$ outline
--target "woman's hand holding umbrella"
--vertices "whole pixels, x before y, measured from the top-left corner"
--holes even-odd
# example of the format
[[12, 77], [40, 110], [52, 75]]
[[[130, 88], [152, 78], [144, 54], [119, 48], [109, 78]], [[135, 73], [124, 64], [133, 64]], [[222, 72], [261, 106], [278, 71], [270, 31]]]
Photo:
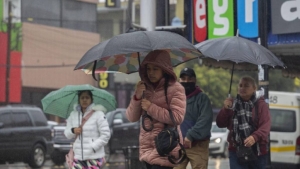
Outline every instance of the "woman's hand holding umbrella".
[[136, 98], [140, 100], [141, 98], [142, 100], [143, 94], [143, 93], [146, 89], [146, 87], [143, 81], [139, 81], [137, 84], [137, 87], [135, 95], [136, 95]]
[[226, 98], [224, 101], [224, 108], [227, 109], [231, 109], [233, 105], [233, 98]]
[[75, 128], [74, 129], [74, 134], [79, 135], [82, 133], [82, 128], [81, 127], [77, 127]]

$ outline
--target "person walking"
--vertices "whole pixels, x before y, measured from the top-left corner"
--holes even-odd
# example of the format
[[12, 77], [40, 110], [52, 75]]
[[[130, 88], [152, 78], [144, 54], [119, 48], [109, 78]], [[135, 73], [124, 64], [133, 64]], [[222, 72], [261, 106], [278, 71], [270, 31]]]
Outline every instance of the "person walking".
[[[233, 100], [232, 98], [226, 98], [224, 101], [224, 105], [217, 116], [216, 121], [218, 127], [222, 128], [226, 127], [230, 131], [228, 135], [227, 141], [229, 142], [229, 160], [231, 169], [265, 169], [266, 164], [267, 160], [268, 144], [268, 136], [270, 132], [271, 122], [270, 114], [269, 109], [267, 104], [262, 96], [257, 96], [256, 93], [257, 86], [254, 79], [248, 76], [244, 76], [239, 80], [238, 89], [238, 93], [237, 97]], [[238, 147], [250, 147], [255, 156], [258, 156], [253, 161], [245, 162], [241, 162], [238, 158], [237, 153]], [[249, 157], [245, 158], [249, 160]]]
[[[106, 110], [101, 104], [95, 105], [93, 102], [93, 96], [91, 91], [87, 90], [88, 91], [78, 91], [78, 100], [79, 104], [74, 107], [74, 112], [73, 110], [67, 120], [67, 124], [64, 132], [65, 136], [69, 139], [76, 138], [73, 144], [74, 158], [72, 169], [80, 168], [91, 169], [98, 169], [105, 164], [105, 154], [104, 147], [108, 142], [110, 138], [110, 131], [108, 123], [104, 114]], [[83, 126], [79, 127], [83, 118], [87, 116], [89, 113], [93, 113]]]
[[[184, 93], [184, 89], [181, 84], [177, 82], [177, 78], [173, 70], [169, 53], [162, 50], [155, 50], [148, 54], [140, 65], [139, 73], [141, 80], [137, 84], [134, 96], [132, 98], [126, 112], [127, 117], [130, 122], [135, 122], [141, 119], [142, 115], [148, 115], [149, 117], [144, 119], [144, 123], [145, 129], [141, 126], [139, 140], [139, 160], [145, 162], [147, 169], [172, 169], [175, 165], [170, 162], [167, 157], [163, 157], [158, 154], [155, 144], [155, 138], [158, 134], [158, 133], [164, 129], [164, 123], [170, 126], [174, 126], [168, 110], [172, 110], [176, 125], [180, 125], [182, 122], [184, 117], [186, 104], [186, 99]], [[177, 158], [178, 156], [179, 145], [170, 153]], [[177, 127], [179, 134], [181, 134], [179, 127]]]
[[186, 112], [183, 123], [180, 125], [182, 133], [184, 140], [184, 146], [186, 150], [187, 158], [179, 165], [174, 169], [185, 169], [190, 161], [192, 169], [207, 169], [208, 165], [209, 151], [209, 144], [211, 133], [211, 129], [213, 118], [213, 113], [210, 100], [206, 94], [196, 85], [196, 75], [193, 69], [189, 68], [183, 68], [180, 73], [180, 82], [185, 89], [186, 99], [187, 99]]

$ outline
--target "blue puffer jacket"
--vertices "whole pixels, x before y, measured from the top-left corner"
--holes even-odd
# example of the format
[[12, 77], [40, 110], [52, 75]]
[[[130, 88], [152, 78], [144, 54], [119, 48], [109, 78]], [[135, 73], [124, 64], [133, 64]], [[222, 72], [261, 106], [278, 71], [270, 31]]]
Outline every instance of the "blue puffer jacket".
[[202, 92], [199, 88], [200, 87], [196, 87], [196, 89], [194, 92], [187, 96], [187, 101], [186, 112], [183, 123], [180, 125], [183, 137], [187, 137], [189, 140], [194, 141], [205, 140], [210, 138], [211, 134], [211, 129], [213, 117], [213, 113], [211, 105], [210, 100], [207, 95]]

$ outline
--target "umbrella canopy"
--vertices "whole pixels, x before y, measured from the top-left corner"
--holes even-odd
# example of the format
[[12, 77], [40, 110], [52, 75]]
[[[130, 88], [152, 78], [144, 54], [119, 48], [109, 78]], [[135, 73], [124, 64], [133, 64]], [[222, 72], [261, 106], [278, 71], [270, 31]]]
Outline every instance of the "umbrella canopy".
[[204, 65], [217, 67], [221, 67], [227, 69], [232, 69], [230, 85], [229, 92], [229, 96], [231, 91], [232, 78], [234, 69], [243, 70], [258, 70], [257, 65], [268, 65], [274, 67], [280, 67], [285, 68], [284, 63], [277, 58], [273, 53], [266, 48], [256, 43], [246, 39], [237, 36], [231, 37], [213, 39], [207, 40], [195, 45], [195, 47], [204, 55], [199, 57], [202, 59]]
[[58, 116], [64, 118], [68, 118], [68, 117], [73, 110], [75, 104], [78, 104], [78, 91], [89, 90], [92, 92], [93, 96], [93, 103], [98, 104], [100, 104], [106, 108], [108, 112], [116, 109], [116, 101], [114, 96], [108, 92], [104, 90], [100, 89], [97, 88], [87, 84], [83, 85], [68, 85], [58, 90], [54, 91], [51, 92], [47, 95], [41, 100], [44, 112], [50, 114]]
[[207, 40], [195, 45], [195, 47], [205, 56], [199, 56], [203, 60], [203, 64], [210, 66], [226, 68], [231, 69], [232, 67], [232, 63], [236, 63], [235, 65], [235, 69], [242, 70], [257, 70], [257, 65], [268, 65], [274, 67], [284, 67], [284, 63], [277, 58], [273, 53], [266, 48], [256, 43], [246, 39], [240, 37], [234, 36], [235, 37], [230, 37], [213, 39]]
[[99, 73], [104, 71], [109, 72], [120, 72], [129, 74], [138, 71], [140, 64], [148, 53], [154, 50], [164, 50], [168, 51], [171, 57], [172, 66], [176, 66], [180, 64], [189, 60], [197, 58], [201, 53], [187, 40], [183, 37], [175, 33], [164, 31], [139, 31], [135, 32], [123, 34], [115, 36], [110, 39], [100, 43], [88, 50], [78, 63], [75, 68], [75, 70], [80, 69], [84, 70], [88, 74]]

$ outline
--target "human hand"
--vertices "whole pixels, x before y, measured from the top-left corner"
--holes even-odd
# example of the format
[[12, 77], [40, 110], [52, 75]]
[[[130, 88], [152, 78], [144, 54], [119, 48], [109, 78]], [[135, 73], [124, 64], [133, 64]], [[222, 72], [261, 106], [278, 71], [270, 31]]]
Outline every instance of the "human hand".
[[79, 135], [82, 133], [82, 129], [80, 127], [76, 127], [75, 129], [74, 127], [74, 134]]
[[141, 99], [143, 95], [143, 91], [146, 90], [146, 87], [143, 81], [139, 81], [137, 84], [136, 90], [135, 94], [137, 99]]
[[244, 145], [247, 147], [251, 147], [254, 143], [255, 145], [255, 140], [253, 136], [251, 136], [247, 137], [244, 141]]
[[191, 148], [192, 144], [192, 143], [186, 136], [184, 139], [184, 146], [183, 144], [184, 148]]
[[233, 98], [226, 98], [223, 103], [224, 104], [224, 108], [227, 109], [231, 109], [233, 105]]
[[147, 111], [149, 107], [151, 104], [151, 102], [150, 101], [146, 99], [142, 99], [141, 104], [142, 109], [146, 111]]

